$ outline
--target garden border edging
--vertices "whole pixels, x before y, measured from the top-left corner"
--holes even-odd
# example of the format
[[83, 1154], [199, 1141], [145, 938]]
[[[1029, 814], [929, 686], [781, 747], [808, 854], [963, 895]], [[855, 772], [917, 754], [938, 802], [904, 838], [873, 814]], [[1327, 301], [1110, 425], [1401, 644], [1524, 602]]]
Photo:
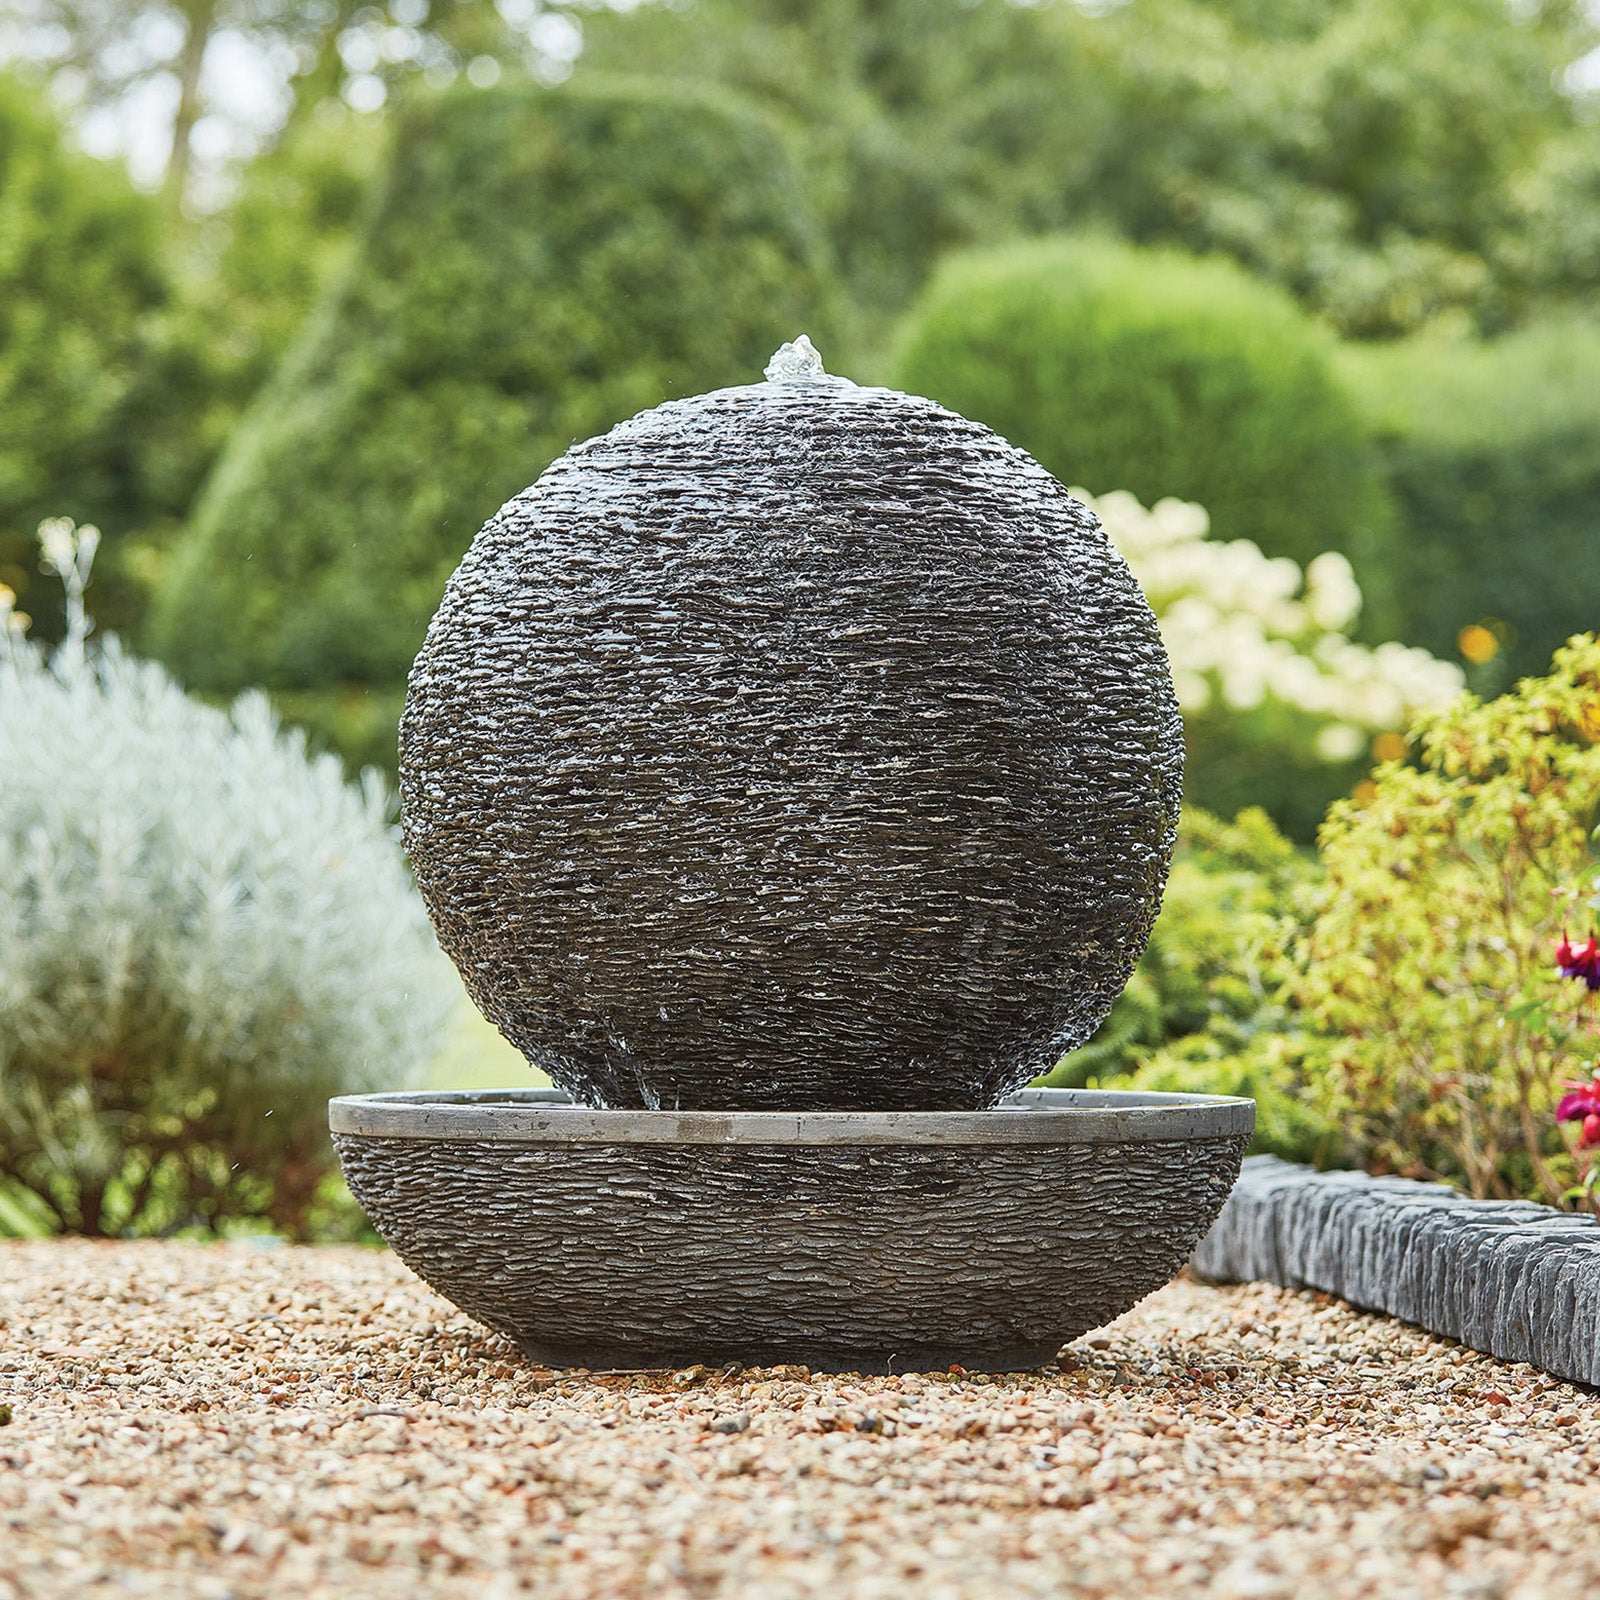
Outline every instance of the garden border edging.
[[1443, 1185], [1346, 1171], [1326, 1172], [1260, 1155], [1247, 1159], [1231, 1198], [1190, 1259], [1197, 1275], [1218, 1282], [1268, 1281], [1284, 1287], [1322, 1290], [1369, 1311], [1386, 1313], [1505, 1361], [1525, 1362], [1559, 1378], [1600, 1386], [1600, 1220], [1528, 1202], [1471, 1200]]

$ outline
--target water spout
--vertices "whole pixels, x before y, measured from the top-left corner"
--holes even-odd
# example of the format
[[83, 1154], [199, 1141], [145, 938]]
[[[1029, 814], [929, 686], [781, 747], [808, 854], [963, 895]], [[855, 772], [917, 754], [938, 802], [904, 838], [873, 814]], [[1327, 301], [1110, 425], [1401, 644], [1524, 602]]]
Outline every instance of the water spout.
[[768, 381], [775, 382], [798, 379], [827, 377], [820, 355], [808, 337], [802, 333], [796, 340], [783, 344], [765, 367], [765, 376]]

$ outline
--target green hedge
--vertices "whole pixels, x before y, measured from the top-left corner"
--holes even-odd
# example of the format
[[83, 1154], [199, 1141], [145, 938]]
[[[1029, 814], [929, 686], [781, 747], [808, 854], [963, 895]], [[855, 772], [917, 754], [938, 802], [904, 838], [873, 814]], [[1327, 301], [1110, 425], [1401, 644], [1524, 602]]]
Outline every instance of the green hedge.
[[1541, 326], [1490, 343], [1415, 339], [1391, 345], [1349, 348], [1342, 361], [1372, 417], [1399, 512], [1399, 526], [1386, 564], [1390, 578], [1381, 602], [1401, 638], [1453, 656], [1459, 631], [1467, 624], [1488, 623], [1505, 647], [1480, 687], [1499, 688], [1516, 676], [1544, 672], [1554, 649], [1573, 634], [1600, 628], [1600, 325], [1576, 322]]
[[1315, 742], [1321, 722], [1271, 699], [1245, 711], [1218, 702], [1184, 717], [1186, 760], [1184, 787], [1188, 801], [1224, 815], [1259, 806], [1289, 838], [1304, 846], [1313, 843], [1330, 803], [1346, 795], [1372, 769], [1368, 754], [1349, 761], [1328, 761], [1317, 753]]
[[1330, 548], [1348, 552], [1363, 579], [1389, 514], [1373, 449], [1336, 369], [1333, 344], [1284, 294], [1223, 261], [1076, 237], [1053, 237], [952, 258], [938, 272], [902, 327], [892, 381], [992, 426], [1065, 481], [1097, 492], [1126, 489], [1148, 504], [1170, 495], [1203, 503], [1219, 538], [1251, 538], [1268, 551], [1304, 561]]
[[481, 523], [567, 446], [667, 397], [757, 379], [775, 347], [805, 329], [826, 345], [831, 290], [800, 189], [777, 137], [759, 115], [721, 96], [596, 81], [581, 88], [456, 91], [414, 103], [401, 121], [385, 182], [351, 266], [246, 417], [212, 475], [157, 601], [152, 644], [194, 687], [217, 694], [255, 683], [328, 702], [297, 701], [312, 722], [339, 736], [343, 706], [401, 683], [446, 579]]

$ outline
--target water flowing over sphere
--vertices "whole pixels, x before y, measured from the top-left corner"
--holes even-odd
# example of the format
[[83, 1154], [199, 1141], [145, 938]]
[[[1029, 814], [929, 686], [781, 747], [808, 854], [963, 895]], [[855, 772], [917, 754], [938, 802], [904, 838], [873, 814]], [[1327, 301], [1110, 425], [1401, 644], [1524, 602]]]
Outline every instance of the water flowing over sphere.
[[1029, 457], [988, 430], [925, 400], [828, 376], [805, 340], [775, 356], [767, 381], [664, 404], [572, 449], [487, 523], [453, 576], [412, 671], [400, 737], [406, 843], [440, 938], [481, 1010], [556, 1084], [596, 1106], [698, 1109], [975, 1109], [992, 1104], [1092, 1034], [1126, 981], [1158, 908], [1178, 816], [1183, 745], [1167, 662], [1149, 606], [1091, 514]]

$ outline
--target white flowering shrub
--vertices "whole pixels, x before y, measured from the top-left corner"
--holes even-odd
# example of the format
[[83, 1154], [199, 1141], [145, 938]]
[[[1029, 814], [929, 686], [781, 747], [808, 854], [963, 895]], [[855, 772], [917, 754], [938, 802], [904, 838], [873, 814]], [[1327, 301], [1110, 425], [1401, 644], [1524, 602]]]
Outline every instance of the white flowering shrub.
[[[1263, 804], [1304, 832], [1316, 823], [1328, 800], [1346, 787], [1358, 763], [1398, 755], [1405, 746], [1399, 733], [1417, 714], [1444, 708], [1464, 690], [1462, 670], [1419, 649], [1392, 642], [1368, 647], [1349, 638], [1363, 599], [1347, 559], [1332, 552], [1314, 558], [1303, 571], [1293, 560], [1268, 557], [1252, 542], [1212, 540], [1204, 508], [1169, 498], [1147, 508], [1125, 491], [1095, 497], [1074, 489], [1096, 513], [1152, 603], [1171, 660], [1175, 687], [1189, 735], [1192, 790], [1203, 803], [1231, 812], [1242, 805]], [[1316, 766], [1333, 769], [1319, 782]]]
[[1334, 551], [1317, 556], [1303, 571], [1292, 559], [1267, 557], [1252, 541], [1213, 541], [1205, 508], [1170, 498], [1148, 508], [1120, 490], [1094, 499], [1074, 490], [1091, 505], [1153, 604], [1172, 663], [1176, 692], [1184, 711], [1201, 712], [1217, 700], [1238, 711], [1254, 709], [1271, 696], [1322, 721], [1318, 751], [1331, 761], [1344, 761], [1365, 751], [1373, 736], [1404, 727], [1419, 712], [1441, 709], [1466, 687], [1461, 669], [1420, 649], [1390, 642], [1369, 649], [1346, 636], [1361, 610], [1362, 597], [1348, 560]]
[[303, 1233], [314, 1192], [331, 1169], [325, 1102], [332, 1093], [407, 1085], [436, 1050], [459, 993], [408, 876], [380, 781], [347, 784], [334, 757], [308, 755], [302, 736], [281, 731], [264, 696], [247, 693], [225, 712], [190, 700], [159, 666], [130, 659], [113, 640], [91, 648], [81, 599], [96, 536], [61, 521], [43, 528], [46, 562], [68, 586], [68, 636], [52, 655], [27, 640], [0, 591], [0, 1180], [50, 1225], [89, 1233], [154, 1231], [261, 1215], [286, 1232]]

